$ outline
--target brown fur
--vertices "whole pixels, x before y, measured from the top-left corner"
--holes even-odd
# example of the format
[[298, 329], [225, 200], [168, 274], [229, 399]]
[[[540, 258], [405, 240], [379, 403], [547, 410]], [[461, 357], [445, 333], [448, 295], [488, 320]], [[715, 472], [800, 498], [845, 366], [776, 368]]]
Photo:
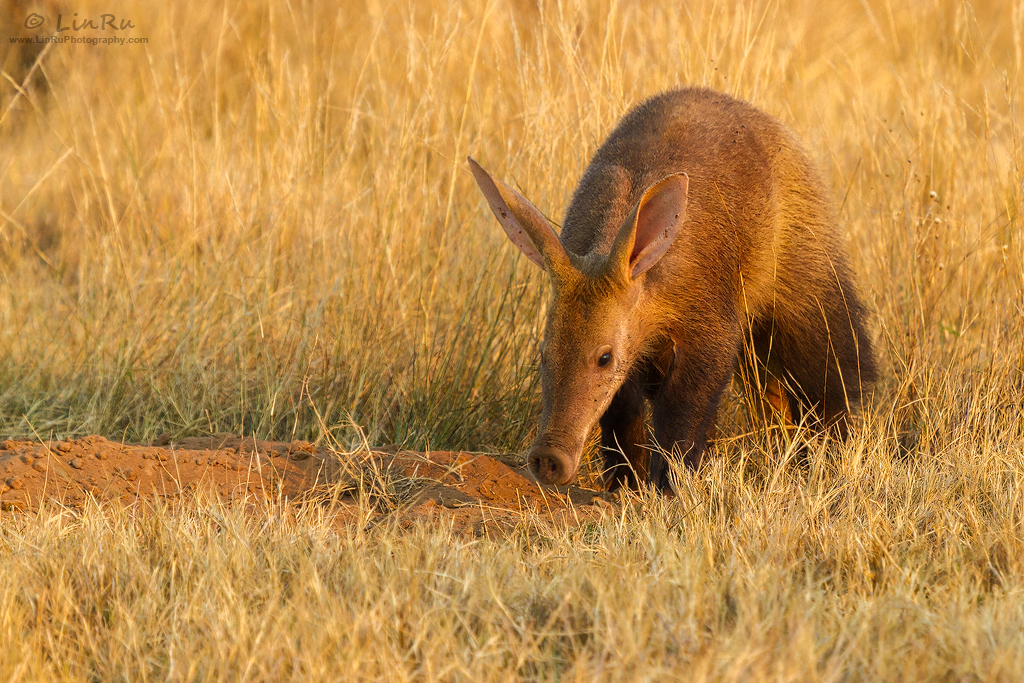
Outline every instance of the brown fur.
[[[543, 410], [541, 432], [531, 452], [531, 463], [540, 478], [563, 483], [574, 476], [588, 431], [600, 420], [609, 488], [649, 481], [663, 490], [669, 485], [667, 461], [646, 446], [644, 399], [648, 398], [656, 441], [692, 467], [700, 466], [721, 396], [743, 356], [753, 359], [745, 376], [765, 393], [766, 412], [847, 434], [847, 415], [877, 374], [861, 303], [855, 292], [840, 233], [824, 184], [796, 137], [778, 121], [743, 102], [706, 89], [681, 89], [658, 95], [632, 110], [599, 148], [574, 193], [558, 239], [528, 201], [472, 164], [481, 186], [506, 230], [519, 245], [525, 232], [542, 256], [530, 256], [551, 274], [554, 287], [542, 355]], [[629, 273], [646, 243], [658, 250], [655, 264], [639, 275]], [[615, 362], [599, 368], [596, 352], [608, 348]]]

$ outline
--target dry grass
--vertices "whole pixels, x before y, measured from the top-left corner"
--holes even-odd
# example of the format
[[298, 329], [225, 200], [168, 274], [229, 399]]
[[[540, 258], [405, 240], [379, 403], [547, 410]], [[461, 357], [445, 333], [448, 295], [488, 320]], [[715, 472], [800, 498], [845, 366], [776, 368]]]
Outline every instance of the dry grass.
[[[77, 2], [63, 11], [131, 17], [148, 46], [51, 45], [30, 78], [23, 59], [3, 54], [32, 3], [19, 1], [0, 12], [0, 149], [0, 434], [101, 434], [133, 440], [221, 431], [408, 445], [512, 452], [528, 443], [538, 405], [534, 363], [545, 290], [541, 275], [505, 243], [463, 165], [469, 152], [558, 217], [580, 171], [615, 119], [640, 98], [679, 83], [705, 84], [748, 99], [792, 125], [816, 152], [835, 192], [887, 370], [853, 440], [827, 457], [815, 444], [806, 468], [790, 464], [787, 451], [750, 437], [721, 444], [713, 466], [698, 475], [685, 473], [680, 500], [634, 500], [598, 525], [570, 531], [524, 515], [520, 535], [504, 541], [459, 542], [443, 529], [336, 528], [315, 509], [247, 513], [208, 503], [148, 513], [113, 508], [0, 520], [0, 680], [439, 678], [443, 679], [672, 678], [751, 680], [1018, 680], [1024, 676], [1024, 400], [1024, 145], [1019, 108], [1024, 71], [1024, 2], [1000, 2], [725, 3], [375, 2], [339, 10], [314, 2]], [[734, 403], [726, 411], [726, 430], [740, 422]]]

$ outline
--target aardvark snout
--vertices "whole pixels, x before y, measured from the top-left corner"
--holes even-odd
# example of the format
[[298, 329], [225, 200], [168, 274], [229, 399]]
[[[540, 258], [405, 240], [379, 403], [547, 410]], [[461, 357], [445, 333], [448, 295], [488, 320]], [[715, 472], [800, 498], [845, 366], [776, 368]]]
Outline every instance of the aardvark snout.
[[530, 469], [539, 482], [546, 484], [561, 485], [568, 484], [575, 475], [575, 464], [568, 454], [549, 446], [537, 446], [531, 450], [528, 459]]

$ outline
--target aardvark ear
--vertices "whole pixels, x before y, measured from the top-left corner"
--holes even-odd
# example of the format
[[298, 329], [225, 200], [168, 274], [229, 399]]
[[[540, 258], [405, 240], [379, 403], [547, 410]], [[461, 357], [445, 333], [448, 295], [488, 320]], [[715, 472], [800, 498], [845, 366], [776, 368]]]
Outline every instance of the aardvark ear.
[[688, 185], [688, 176], [684, 173], [677, 173], [666, 177], [649, 187], [644, 193], [620, 230], [610, 256], [613, 263], [618, 261], [632, 279], [636, 279], [654, 265], [662, 257], [673, 242], [686, 216]]
[[470, 168], [492, 211], [511, 241], [531, 260], [552, 274], [563, 271], [569, 267], [569, 258], [557, 235], [543, 214], [528, 200], [519, 193], [499, 180], [495, 179], [472, 158], [468, 157]]

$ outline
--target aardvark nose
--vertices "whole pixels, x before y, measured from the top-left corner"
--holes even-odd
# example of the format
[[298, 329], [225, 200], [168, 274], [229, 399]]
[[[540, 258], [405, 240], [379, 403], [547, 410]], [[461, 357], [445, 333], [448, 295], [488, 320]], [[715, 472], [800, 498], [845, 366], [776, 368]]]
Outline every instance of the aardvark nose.
[[575, 470], [568, 455], [548, 446], [536, 446], [530, 452], [528, 459], [530, 469], [539, 482], [546, 484], [563, 485], [569, 483], [575, 474]]

